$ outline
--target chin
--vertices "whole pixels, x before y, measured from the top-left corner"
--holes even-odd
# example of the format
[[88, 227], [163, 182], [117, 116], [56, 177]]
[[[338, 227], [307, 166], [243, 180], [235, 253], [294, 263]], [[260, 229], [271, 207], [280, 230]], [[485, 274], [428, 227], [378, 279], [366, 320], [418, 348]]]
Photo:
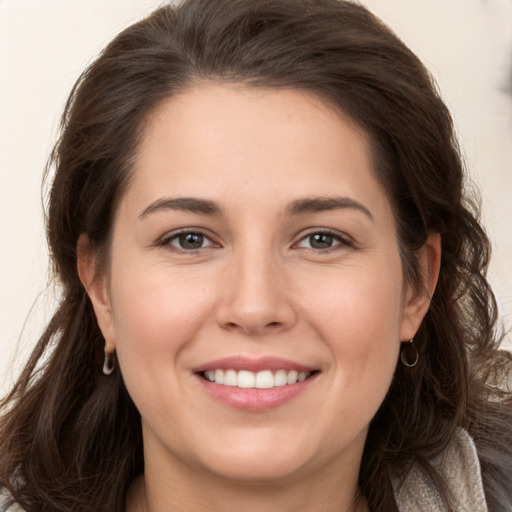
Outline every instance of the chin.
[[273, 442], [272, 445], [259, 448], [253, 447], [249, 449], [248, 447], [232, 446], [228, 448], [221, 454], [216, 454], [208, 460], [203, 460], [202, 465], [209, 468], [210, 472], [229, 480], [247, 484], [253, 484], [278, 483], [306, 470], [308, 460], [303, 450], [291, 443], [283, 449], [283, 445], [279, 448]]

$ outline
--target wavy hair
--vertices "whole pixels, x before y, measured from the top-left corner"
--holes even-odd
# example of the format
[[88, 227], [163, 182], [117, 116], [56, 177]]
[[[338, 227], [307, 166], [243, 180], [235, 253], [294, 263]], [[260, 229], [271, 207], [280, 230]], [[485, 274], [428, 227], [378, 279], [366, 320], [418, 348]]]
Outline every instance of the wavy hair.
[[[421, 358], [414, 369], [398, 365], [390, 390], [370, 426], [359, 476], [360, 489], [373, 512], [396, 510], [391, 479], [399, 467], [416, 462], [436, 480], [438, 476], [430, 461], [444, 449], [457, 428], [467, 429], [477, 447], [489, 509], [494, 512], [512, 508], [512, 397], [502, 386], [511, 368], [511, 356], [499, 348], [495, 299], [485, 277], [491, 248], [478, 218], [478, 208], [470, 190], [448, 112], [427, 69], [395, 34], [360, 4], [341, 0], [186, 0], [177, 6], [167, 5], [120, 33], [80, 77], [70, 96], [62, 118], [61, 135], [48, 163], [47, 180], [54, 170], [47, 211], [47, 234], [55, 275], [62, 288], [62, 300], [11, 393], [3, 400], [0, 424], [0, 483], [26, 511], [123, 512], [127, 490], [132, 480], [144, 470], [140, 416], [128, 394], [119, 371], [107, 378], [102, 373], [104, 342], [90, 302], [77, 273], [77, 240], [84, 232], [106, 262], [114, 213], [130, 178], [133, 160], [148, 117], [164, 100], [204, 80], [242, 83], [252, 87], [290, 88], [314, 94], [352, 118], [370, 136], [375, 174], [386, 190], [395, 214], [404, 275], [411, 284], [421, 285], [416, 254], [432, 231], [442, 235], [442, 256], [440, 278], [429, 309], [415, 339]], [[439, 482], [443, 498], [449, 507], [450, 493]]]

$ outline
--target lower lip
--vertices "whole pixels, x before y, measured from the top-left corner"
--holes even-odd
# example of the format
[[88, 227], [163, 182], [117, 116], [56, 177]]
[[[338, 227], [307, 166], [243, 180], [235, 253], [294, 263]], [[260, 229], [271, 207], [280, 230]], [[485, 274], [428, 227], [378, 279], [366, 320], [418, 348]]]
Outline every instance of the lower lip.
[[197, 375], [204, 389], [214, 398], [230, 406], [241, 410], [258, 412], [265, 411], [278, 407], [293, 399], [305, 391], [317, 377], [316, 373], [305, 380], [294, 384], [274, 387], [266, 389], [250, 388], [241, 388], [234, 386], [228, 386], [214, 383], [205, 379], [201, 376]]

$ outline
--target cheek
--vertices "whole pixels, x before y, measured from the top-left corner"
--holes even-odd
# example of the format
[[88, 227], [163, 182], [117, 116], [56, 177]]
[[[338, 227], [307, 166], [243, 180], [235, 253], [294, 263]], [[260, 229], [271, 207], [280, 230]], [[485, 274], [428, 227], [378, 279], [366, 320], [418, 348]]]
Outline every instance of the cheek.
[[334, 388], [339, 390], [340, 394], [345, 394], [344, 400], [353, 400], [355, 405], [364, 403], [368, 405], [367, 414], [372, 415], [383, 399], [391, 381], [396, 366], [400, 344], [400, 329], [403, 305], [402, 300], [401, 274], [395, 270], [398, 265], [394, 265], [382, 272], [360, 271], [346, 272], [337, 285], [335, 280], [327, 281], [321, 292], [317, 287], [317, 292], [307, 303], [307, 311], [304, 315], [309, 317], [331, 352], [332, 369], [331, 376], [335, 381]]
[[[125, 380], [135, 379], [147, 386], [149, 382], [155, 382], [154, 376], [159, 368], [176, 368], [180, 352], [190, 343], [205, 324], [211, 308], [206, 291], [196, 275], [176, 276], [176, 272], [156, 267], [151, 268], [129, 264], [119, 267], [119, 272], [112, 274], [112, 289], [116, 291], [112, 298], [112, 308], [114, 327], [116, 335], [116, 350]], [[171, 377], [165, 376], [166, 381]]]
[[346, 348], [353, 351], [364, 350], [367, 345], [378, 346], [389, 341], [398, 342], [403, 307], [401, 274], [397, 268], [398, 264], [373, 269], [369, 266], [346, 269], [321, 279], [311, 279], [299, 293], [308, 298], [303, 303], [307, 315], [316, 319], [315, 324], [322, 329], [328, 339], [335, 340], [350, 340]]

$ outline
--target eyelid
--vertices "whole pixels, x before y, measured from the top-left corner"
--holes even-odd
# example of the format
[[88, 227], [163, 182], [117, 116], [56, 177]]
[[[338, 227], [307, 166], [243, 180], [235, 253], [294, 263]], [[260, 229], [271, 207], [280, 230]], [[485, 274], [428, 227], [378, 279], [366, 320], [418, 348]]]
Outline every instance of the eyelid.
[[[179, 253], [190, 253], [199, 251], [211, 247], [221, 247], [218, 243], [213, 240], [213, 237], [206, 229], [191, 227], [181, 228], [168, 232], [157, 240], [156, 245], [160, 247], [166, 247]], [[185, 235], [188, 234], [198, 234], [204, 237], [209, 242], [208, 245], [195, 249], [183, 249], [178, 246], [171, 244], [171, 241], [178, 239], [181, 235]]]
[[[219, 247], [222, 245], [215, 241], [213, 235], [203, 228], [189, 227], [185, 228], [180, 228], [166, 233], [156, 241], [155, 246], [172, 248], [172, 250], [182, 253], [190, 253], [199, 251], [211, 247]], [[325, 253], [337, 250], [343, 248], [350, 248], [356, 245], [354, 240], [348, 234], [329, 228], [311, 228], [297, 236], [298, 241], [294, 243], [292, 247], [306, 250], [318, 253]], [[175, 240], [180, 236], [190, 234], [200, 234], [208, 241], [208, 245], [195, 249], [184, 249], [170, 243]], [[321, 249], [310, 247], [300, 247], [299, 244], [315, 234], [319, 234], [331, 236], [337, 242], [332, 247]]]
[[[351, 237], [344, 233], [339, 231], [328, 228], [310, 228], [308, 231], [299, 235], [299, 240], [292, 246], [302, 249], [313, 251], [316, 253], [325, 253], [337, 250], [343, 248], [350, 248], [355, 246], [355, 242]], [[338, 242], [331, 247], [323, 249], [319, 249], [311, 247], [299, 247], [299, 244], [315, 234], [329, 235]]]

